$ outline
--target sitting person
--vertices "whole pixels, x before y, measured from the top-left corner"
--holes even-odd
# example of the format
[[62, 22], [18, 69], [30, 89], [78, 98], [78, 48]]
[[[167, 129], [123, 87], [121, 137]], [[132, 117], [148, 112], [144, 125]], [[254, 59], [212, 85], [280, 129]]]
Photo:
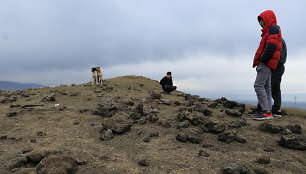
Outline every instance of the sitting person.
[[172, 75], [171, 77], [171, 72], [167, 72], [167, 75], [161, 79], [160, 84], [162, 85], [162, 89], [168, 94], [171, 94], [169, 93], [177, 89], [177, 87], [175, 86], [173, 86]]

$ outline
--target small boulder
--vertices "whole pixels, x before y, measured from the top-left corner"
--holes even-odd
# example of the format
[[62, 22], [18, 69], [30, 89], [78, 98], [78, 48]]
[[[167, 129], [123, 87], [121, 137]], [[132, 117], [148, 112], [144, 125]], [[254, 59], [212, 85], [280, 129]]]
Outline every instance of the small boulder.
[[235, 109], [226, 109], [225, 112], [227, 115], [234, 117], [241, 117], [242, 115], [242, 114], [239, 110]]
[[7, 115], [7, 117], [13, 117], [18, 115], [18, 112], [9, 112]]
[[235, 141], [237, 137], [237, 136], [236, 132], [230, 131], [226, 132], [224, 132], [220, 134], [219, 133], [218, 140], [221, 141], [228, 143], [231, 143]]
[[137, 163], [141, 166], [149, 166], [149, 162], [145, 159], [142, 159]]
[[105, 130], [108, 129], [112, 130], [113, 133], [117, 134], [121, 134], [125, 133], [130, 130], [130, 129], [132, 126], [132, 121], [127, 118], [126, 116], [117, 114], [119, 115], [115, 115], [109, 118], [107, 118], [103, 120], [102, 125]]
[[297, 134], [301, 134], [302, 132], [302, 127], [300, 125], [296, 124], [291, 124], [293, 125], [289, 125], [285, 127], [288, 129], [293, 133]]
[[103, 141], [112, 139], [114, 137], [111, 129], [109, 129], [102, 131], [102, 132], [100, 136], [100, 139]]
[[290, 135], [286, 136], [282, 135], [280, 140], [278, 142], [281, 146], [292, 149], [305, 151], [306, 149], [306, 137], [304, 136]]
[[43, 97], [41, 100], [41, 102], [52, 102], [56, 101], [54, 94], [55, 93], [51, 93], [51, 95]]
[[249, 171], [242, 165], [238, 163], [230, 163], [225, 165], [224, 165], [223, 169], [223, 173], [226, 174], [249, 174]]
[[36, 170], [37, 174], [49, 174], [54, 173], [69, 174], [73, 174], [77, 172], [77, 161], [73, 158], [69, 156], [53, 156], [51, 155], [41, 160], [41, 162], [36, 166]]
[[271, 133], [273, 134], [280, 133], [285, 129], [281, 126], [279, 126], [272, 123], [267, 122], [263, 122], [265, 123], [261, 123], [259, 126], [259, 129], [262, 131]]

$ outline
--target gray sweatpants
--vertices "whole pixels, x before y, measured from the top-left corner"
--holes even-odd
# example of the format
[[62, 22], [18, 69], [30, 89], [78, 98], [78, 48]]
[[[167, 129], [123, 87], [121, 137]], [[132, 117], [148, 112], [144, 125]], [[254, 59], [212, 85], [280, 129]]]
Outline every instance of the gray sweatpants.
[[271, 78], [272, 70], [267, 66], [264, 63], [260, 63], [257, 67], [256, 69], [257, 73], [256, 79], [254, 85], [255, 90], [258, 100], [259, 104], [260, 104], [263, 111], [271, 111], [272, 109], [272, 103], [271, 84]]

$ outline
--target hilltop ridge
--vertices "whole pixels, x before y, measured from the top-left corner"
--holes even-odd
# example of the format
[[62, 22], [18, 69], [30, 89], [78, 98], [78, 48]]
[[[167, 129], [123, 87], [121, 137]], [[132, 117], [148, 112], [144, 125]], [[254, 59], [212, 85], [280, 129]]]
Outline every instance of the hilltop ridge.
[[55, 87], [45, 87], [14, 91], [0, 91], [0, 152], [1, 156], [0, 173], [50, 173], [54, 172], [63, 173], [179, 173], [302, 173], [306, 170], [306, 140], [305, 136], [306, 118], [306, 112], [293, 113], [289, 110], [287, 116], [262, 122], [253, 121], [247, 114], [251, 107], [222, 97], [212, 100], [176, 91], [169, 95], [163, 94], [159, 82], [140, 76], [124, 76], [111, 79], [106, 79], [102, 86], [97, 86], [86, 83], [78, 85], [62, 85]]

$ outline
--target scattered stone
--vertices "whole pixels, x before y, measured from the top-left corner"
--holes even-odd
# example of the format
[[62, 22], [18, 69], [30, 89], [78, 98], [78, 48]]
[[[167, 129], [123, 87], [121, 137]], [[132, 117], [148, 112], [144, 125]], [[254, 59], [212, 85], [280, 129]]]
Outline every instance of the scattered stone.
[[288, 129], [293, 133], [297, 134], [301, 134], [302, 132], [302, 127], [300, 125], [296, 124], [291, 124], [293, 125], [289, 125], [285, 127]]
[[112, 130], [113, 133], [118, 134], [122, 134], [128, 131], [129, 131], [132, 126], [132, 121], [128, 120], [126, 116], [122, 115], [115, 115], [110, 118], [107, 118], [103, 120], [102, 125], [105, 130], [108, 129]]
[[157, 122], [158, 118], [155, 114], [150, 114], [147, 116], [147, 120], [148, 120], [152, 123], [153, 123]]
[[159, 125], [166, 128], [170, 128], [171, 126], [171, 124], [169, 122], [165, 121], [159, 121], [158, 124]]
[[118, 105], [117, 104], [112, 97], [106, 96], [102, 96], [104, 97], [101, 97], [100, 101], [96, 110], [95, 110], [94, 114], [103, 116], [104, 117], [110, 117], [116, 113], [118, 109]]
[[188, 128], [189, 127], [189, 123], [184, 121], [185, 122], [179, 122], [177, 125], [177, 129]]
[[212, 111], [209, 109], [207, 109], [201, 106], [201, 105], [197, 105], [194, 107], [194, 111], [197, 111], [204, 114], [206, 116], [211, 116], [212, 115]]
[[149, 162], [145, 159], [140, 160], [138, 163], [140, 166], [149, 166]]
[[207, 152], [203, 150], [199, 150], [199, 154], [198, 152], [199, 156], [209, 157], [210, 156], [208, 152], [207, 154]]
[[150, 137], [158, 137], [159, 136], [159, 132], [152, 132], [150, 135]]
[[36, 172], [39, 174], [59, 173], [64, 174], [73, 174], [77, 172], [77, 161], [73, 158], [69, 156], [48, 156], [40, 161], [36, 168]]
[[84, 113], [90, 111], [87, 109], [81, 109], [80, 108], [79, 113]]
[[306, 149], [306, 137], [304, 136], [298, 135], [300, 136], [294, 135], [290, 135], [286, 136], [282, 135], [280, 140], [278, 142], [281, 146], [292, 149], [305, 151]]
[[137, 114], [138, 113], [141, 115], [145, 114], [144, 113], [143, 106], [144, 105], [140, 103], [140, 105], [139, 103], [136, 107]]
[[145, 85], [143, 84], [139, 84], [140, 87], [143, 87]]
[[46, 136], [46, 133], [42, 131], [38, 131], [37, 134], [37, 136]]
[[261, 123], [259, 126], [259, 129], [262, 131], [272, 133], [274, 134], [279, 133], [280, 133], [285, 129], [281, 126], [279, 126], [272, 123], [267, 122], [263, 122], [265, 123]]
[[71, 96], [77, 96], [81, 94], [80, 92], [74, 92], [69, 95]]
[[69, 109], [65, 106], [61, 106], [59, 109], [59, 111], [63, 111], [67, 109]]
[[5, 140], [9, 137], [6, 135], [4, 135], [0, 137], [1, 140]]
[[239, 111], [235, 109], [226, 109], [225, 112], [227, 115], [234, 117], [241, 117], [242, 115], [243, 114]]
[[247, 142], [245, 138], [240, 137], [236, 137], [236, 139], [235, 140], [239, 143], [243, 143], [243, 144]]
[[158, 109], [150, 109], [150, 113], [156, 114], [160, 112], [159, 111]]
[[205, 123], [205, 127], [207, 128], [209, 132], [216, 133], [221, 133], [225, 131], [225, 126], [224, 124], [213, 121], [209, 121]]
[[143, 118], [139, 120], [139, 123], [142, 124], [146, 124], [146, 118]]
[[160, 99], [159, 102], [159, 104], [171, 105], [171, 104], [170, 100], [166, 99]]
[[77, 158], [76, 161], [77, 161], [77, 165], [86, 165], [87, 163], [87, 161], [83, 159], [79, 158]]
[[134, 105], [134, 101], [130, 99], [130, 100], [125, 101], [125, 104], [129, 106], [133, 106]]
[[239, 128], [243, 126], [246, 126], [247, 124], [247, 122], [245, 118], [240, 118], [242, 119], [231, 121], [230, 125], [229, 123], [229, 128]]
[[111, 129], [109, 129], [102, 131], [102, 132], [100, 136], [100, 139], [103, 141], [112, 139], [114, 137]]
[[267, 152], [274, 152], [276, 151], [272, 148], [265, 148], [264, 151]]
[[29, 163], [37, 165], [39, 163], [40, 163], [41, 160], [47, 156], [47, 153], [45, 152], [32, 152], [26, 155], [27, 161]]
[[260, 164], [265, 164], [266, 165], [270, 163], [270, 157], [268, 156], [260, 156], [260, 157], [256, 159], [256, 162]]
[[221, 141], [228, 143], [231, 143], [235, 141], [237, 137], [237, 136], [236, 132], [228, 131], [230, 132], [224, 132], [220, 134], [219, 133], [218, 140]]
[[17, 158], [12, 161], [8, 164], [8, 168], [11, 169], [19, 168], [23, 166], [25, 163], [26, 165], [27, 160], [26, 157], [21, 157]]
[[52, 102], [56, 101], [54, 94], [55, 93], [51, 93], [51, 95], [47, 96], [46, 96], [40, 100], [42, 101], [40, 102]]
[[249, 171], [242, 165], [238, 163], [230, 163], [225, 165], [224, 165], [223, 169], [223, 173], [226, 174], [249, 174]]
[[182, 104], [178, 101], [174, 101], [174, 104], [178, 106]]
[[259, 168], [259, 166], [257, 169], [257, 167], [252, 170], [257, 174], [270, 174], [270, 173], [267, 169], [263, 168]]
[[156, 92], [152, 90], [151, 92], [150, 90], [150, 99], [160, 99], [161, 98], [161, 94], [160, 93], [156, 93]]
[[214, 147], [215, 146], [207, 143], [204, 143], [200, 146], [204, 148]]
[[78, 125], [79, 123], [79, 121], [77, 119], [75, 122], [74, 120], [74, 125]]
[[145, 137], [147, 138], [144, 138], [143, 142], [149, 143], [151, 139], [150, 137]]
[[9, 112], [7, 115], [7, 117], [12, 117], [17, 116], [18, 112]]
[[38, 141], [34, 138], [29, 140], [31, 141], [29, 142], [35, 143]]
[[11, 104], [10, 107], [11, 108], [21, 107], [21, 105], [17, 104]]
[[130, 118], [134, 120], [137, 120], [141, 118], [141, 115], [139, 113], [133, 112], [130, 114]]
[[194, 112], [190, 114], [185, 117], [191, 122], [191, 124], [195, 126], [204, 124], [206, 120], [205, 116], [201, 113], [199, 112]]
[[203, 132], [201, 129], [197, 128], [188, 128], [184, 129], [180, 132], [177, 134], [176, 139], [182, 142], [186, 142], [188, 141], [195, 144], [200, 144], [202, 141], [202, 137], [201, 135]]
[[216, 108], [218, 105], [219, 104], [215, 102], [210, 104], [206, 107], [212, 108]]

